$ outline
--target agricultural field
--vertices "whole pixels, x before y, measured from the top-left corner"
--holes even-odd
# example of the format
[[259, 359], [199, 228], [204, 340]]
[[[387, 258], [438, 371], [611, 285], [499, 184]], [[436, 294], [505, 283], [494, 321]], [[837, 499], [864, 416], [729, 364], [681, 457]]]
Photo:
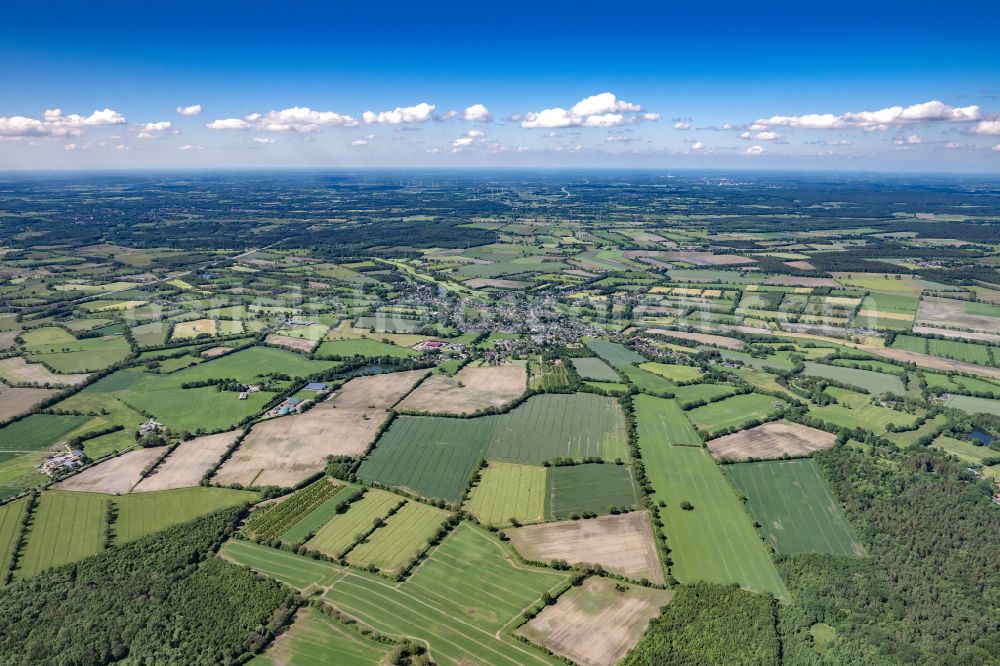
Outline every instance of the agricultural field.
[[271, 485], [288, 487], [323, 469], [327, 457], [335, 455], [359, 455], [366, 451], [389, 416], [387, 409], [398, 402], [426, 372], [418, 370], [400, 373], [391, 373], [354, 378], [306, 412], [262, 421], [254, 426], [231, 457], [222, 465], [213, 478], [215, 482], [226, 485], [260, 486]]
[[307, 548], [321, 552], [332, 557], [338, 557], [347, 551], [363, 536], [375, 527], [375, 521], [383, 521], [406, 501], [402, 498], [389, 492], [373, 489], [365, 492], [361, 498], [352, 503], [345, 513], [337, 514], [317, 531], [314, 537], [305, 544]]
[[466, 365], [453, 376], [443, 375], [434, 375], [426, 379], [401, 401], [397, 408], [404, 411], [458, 415], [474, 413], [490, 408], [500, 408], [521, 396], [527, 388], [527, 372], [524, 364], [510, 364], [499, 366], [480, 366]]
[[827, 449], [835, 444], [835, 436], [830, 433], [796, 423], [784, 421], [768, 423], [709, 441], [707, 445], [713, 456], [719, 460], [736, 461], [772, 459], [787, 456], [797, 457], [807, 455], [815, 451]]
[[617, 373], [601, 359], [594, 357], [586, 357], [582, 358], [572, 358], [571, 362], [578, 375], [583, 379], [606, 382], [615, 382], [619, 381], [619, 377]]
[[385, 521], [385, 525], [380, 527], [362, 542], [349, 551], [346, 558], [350, 564], [364, 568], [373, 567], [384, 574], [391, 575], [398, 573], [419, 555], [427, 546], [429, 541], [439, 530], [448, 516], [447, 512], [418, 502], [410, 501]]
[[90, 467], [57, 484], [55, 488], [62, 490], [82, 491], [115, 494], [128, 494], [142, 478], [142, 473], [165, 455], [167, 451], [165, 447], [138, 448]]
[[194, 487], [143, 493], [134, 493], [117, 497], [113, 499], [117, 512], [113, 528], [115, 544], [122, 544], [224, 508], [254, 501], [258, 498], [258, 493], [224, 488]]
[[478, 484], [473, 487], [464, 508], [484, 524], [497, 525], [510, 524], [513, 520], [522, 523], [542, 522], [549, 513], [547, 479], [549, 472], [548, 468], [493, 461], [481, 473]]
[[545, 562], [564, 560], [571, 564], [589, 563], [599, 564], [609, 571], [636, 580], [646, 579], [655, 583], [663, 583], [664, 575], [648, 515], [644, 510], [624, 514], [604, 516], [585, 520], [570, 520], [523, 527], [505, 531], [517, 551], [528, 560]]
[[734, 464], [723, 467], [727, 476], [744, 496], [749, 498], [748, 507], [760, 525], [759, 530], [777, 552], [784, 555], [807, 553], [824, 553], [836, 555], [864, 555], [864, 550], [836, 500], [832, 496], [814, 461], [810, 460], [791, 460]]
[[321, 343], [314, 353], [320, 357], [337, 357], [360, 356], [368, 358], [379, 358], [386, 357], [405, 358], [419, 355], [414, 350], [376, 340], [375, 339], [348, 339], [328, 340]]
[[832, 425], [847, 428], [863, 428], [882, 433], [889, 424], [910, 428], [917, 422], [917, 416], [872, 404], [870, 396], [852, 391], [830, 386], [825, 391], [837, 400], [837, 403], [823, 406], [812, 406], [808, 409], [810, 415]]
[[19, 356], [8, 357], [0, 360], [0, 380], [12, 385], [25, 384], [31, 384], [57, 386], [72, 386], [80, 384], [90, 376], [86, 373], [54, 373], [41, 363], [35, 362], [27, 362]]
[[270, 540], [280, 536], [298, 524], [314, 511], [337, 495], [340, 489], [339, 484], [325, 477], [275, 502], [263, 503], [255, 508], [246, 521], [244, 531], [249, 535], [257, 539]]
[[42, 493], [30, 520], [23, 552], [18, 559], [14, 574], [16, 579], [26, 579], [48, 569], [71, 563], [99, 552], [104, 548], [108, 509], [111, 499], [107, 495], [53, 491]]
[[625, 465], [599, 464], [585, 464], [581, 465], [559, 466], [549, 468], [547, 478], [547, 498], [548, 515], [557, 520], [592, 513], [604, 514], [611, 511], [612, 507], [622, 510], [632, 507], [638, 502], [638, 498], [630, 467]]
[[220, 460], [222, 456], [240, 435], [240, 430], [226, 432], [194, 438], [175, 447], [164, 460], [149, 473], [133, 488], [133, 492], [146, 492], [188, 487], [198, 485], [207, 471]]
[[765, 419], [769, 417], [786, 405], [783, 400], [769, 395], [754, 393], [738, 395], [689, 410], [686, 414], [691, 422], [699, 429], [710, 434], [724, 430], [738, 427], [752, 420]]
[[946, 406], [961, 410], [969, 414], [990, 414], [996, 416], [1000, 416], [1000, 400], [961, 395], [951, 395], [945, 402]]
[[594, 340], [587, 343], [587, 347], [596, 354], [613, 367], [621, 369], [631, 365], [635, 365], [643, 363], [648, 360], [641, 355], [628, 349], [620, 344], [603, 340]]
[[703, 375], [699, 368], [685, 365], [667, 364], [655, 362], [649, 362], [638, 365], [640, 369], [659, 375], [672, 382], [691, 382], [700, 378]]
[[345, 666], [369, 666], [382, 663], [391, 650], [391, 646], [376, 641], [362, 634], [353, 626], [345, 625], [316, 608], [303, 607], [296, 613], [294, 621], [290, 628], [276, 639], [263, 655], [258, 656], [247, 663], [251, 666], [320, 666], [333, 663]]
[[640, 441], [644, 441], [653, 446], [702, 446], [702, 440], [676, 401], [644, 395], [637, 395], [632, 398], [637, 422], [637, 431]]
[[35, 406], [59, 392], [55, 389], [27, 388], [12, 388], [0, 381], [0, 424], [15, 417], [20, 416], [28, 412]]
[[899, 377], [869, 370], [806, 362], [804, 372], [807, 375], [826, 378], [845, 384], [867, 390], [871, 395], [889, 394], [900, 396], [905, 395], [905, 387]]
[[340, 487], [334, 495], [330, 497], [303, 516], [279, 537], [284, 543], [297, 544], [304, 543], [320, 528], [337, 515], [338, 507], [345, 507], [362, 493], [363, 489], [355, 485], [348, 484]]
[[17, 537], [20, 533], [28, 501], [25, 497], [0, 505], [0, 581], [5, 581], [8, 572], [13, 563], [14, 549]]
[[598, 666], [617, 663], [640, 639], [649, 623], [672, 598], [672, 592], [636, 586], [622, 586], [607, 578], [591, 577], [580, 586], [571, 588], [559, 598], [556, 604], [545, 609], [541, 613], [517, 630], [517, 634], [581, 665]]

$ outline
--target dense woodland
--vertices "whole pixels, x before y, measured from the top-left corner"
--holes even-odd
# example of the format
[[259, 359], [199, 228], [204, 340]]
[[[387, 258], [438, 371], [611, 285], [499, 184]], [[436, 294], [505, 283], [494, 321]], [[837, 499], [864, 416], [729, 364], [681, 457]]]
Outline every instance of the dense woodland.
[[13, 665], [68, 664], [102, 664], [120, 661], [154, 664], [234, 663], [241, 655], [257, 650], [269, 637], [269, 631], [284, 624], [295, 603], [288, 588], [211, 556], [229, 535], [246, 509], [240, 508], [218, 512], [22, 582], [7, 586], [0, 597], [0, 663]]

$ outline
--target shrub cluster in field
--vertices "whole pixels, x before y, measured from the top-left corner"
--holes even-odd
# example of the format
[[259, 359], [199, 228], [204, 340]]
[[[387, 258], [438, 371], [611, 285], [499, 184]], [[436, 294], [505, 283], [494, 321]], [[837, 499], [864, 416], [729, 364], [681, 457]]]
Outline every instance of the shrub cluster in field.
[[250, 535], [261, 540], [275, 539], [284, 533], [310, 512], [335, 494], [340, 488], [324, 478], [295, 493], [285, 500], [264, 509], [255, 511], [247, 521], [246, 528]]

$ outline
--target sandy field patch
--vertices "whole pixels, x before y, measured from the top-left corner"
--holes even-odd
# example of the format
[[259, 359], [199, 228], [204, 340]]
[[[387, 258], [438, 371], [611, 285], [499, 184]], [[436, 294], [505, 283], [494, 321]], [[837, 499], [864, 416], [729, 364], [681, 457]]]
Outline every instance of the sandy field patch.
[[14, 346], [15, 340], [19, 332], [17, 331], [0, 331], [0, 351], [6, 350]]
[[202, 334], [217, 335], [217, 322], [213, 319], [198, 319], [190, 321], [179, 322], [174, 325], [171, 335], [171, 340], [193, 338]]
[[928, 297], [924, 297], [920, 302], [916, 322], [920, 324], [965, 328], [984, 333], [995, 333], [1000, 327], [1000, 318], [981, 315], [967, 314], [965, 310], [966, 302], [960, 300]]
[[219, 460], [228, 447], [236, 440], [241, 430], [235, 430], [196, 438], [178, 445], [155, 470], [136, 485], [132, 492], [145, 492], [187, 487], [199, 485], [204, 473]]
[[886, 319], [901, 321], [913, 321], [913, 315], [904, 313], [890, 312], [885, 312], [877, 310], [863, 309], [858, 310], [858, 317], [868, 317]]
[[609, 571], [635, 579], [646, 578], [655, 583], [664, 583], [664, 578], [655, 544], [651, 525], [645, 510], [625, 514], [605, 516], [586, 520], [572, 520], [529, 526], [506, 531], [514, 547], [527, 559], [537, 561], [565, 560], [571, 564], [584, 563], [599, 564]]
[[1000, 369], [987, 367], [975, 364], [947, 359], [917, 352], [899, 349], [872, 347], [862, 345], [857, 347], [869, 353], [886, 358], [904, 362], [913, 363], [921, 367], [934, 370], [955, 371], [996, 379], [1000, 379]]
[[708, 441], [707, 446], [715, 458], [738, 461], [749, 459], [770, 459], [779, 458], [786, 454], [793, 456], [803, 455], [832, 447], [836, 439], [833, 434], [796, 423], [779, 421], [769, 423]]
[[526, 366], [522, 364], [507, 364], [498, 366], [479, 366], [467, 365], [454, 376], [435, 375], [427, 379], [400, 403], [399, 408], [403, 410], [444, 414], [467, 414], [491, 407], [501, 407], [522, 395], [527, 388]]
[[606, 578], [590, 577], [581, 586], [571, 588], [559, 598], [555, 605], [546, 607], [540, 614], [518, 629], [515, 633], [579, 664], [586, 666], [613, 666], [639, 641], [651, 620], [660, 615], [660, 609], [671, 601], [672, 591], [628, 585], [626, 590], [616, 589], [616, 582]]
[[463, 285], [474, 289], [487, 288], [510, 289], [522, 289], [528, 287], [529, 283], [521, 281], [504, 279], [475, 278], [465, 282]]
[[221, 347], [213, 347], [202, 351], [200, 355], [204, 358], [209, 359], [218, 357], [230, 352], [232, 348], [219, 346]]
[[284, 347], [297, 351], [305, 353], [310, 353], [316, 347], [319, 342], [318, 340], [311, 340], [277, 334], [268, 334], [265, 339], [266, 343]]
[[816, 270], [815, 266], [807, 261], [803, 260], [795, 260], [793, 261], [789, 261], [783, 262], [785, 265], [797, 270], [804, 270], [809, 271]]
[[691, 340], [703, 343], [739, 350], [743, 349], [744, 343], [738, 339], [710, 334], [668, 330], [664, 329], [647, 329], [645, 332], [652, 335], [660, 335], [682, 339]]
[[56, 489], [65, 490], [95, 492], [114, 494], [127, 494], [140, 479], [142, 471], [165, 453], [164, 446], [154, 448], [138, 448], [89, 468], [55, 485]]
[[22, 357], [13, 357], [0, 360], [0, 379], [10, 383], [30, 383], [49, 384], [59, 386], [72, 386], [83, 383], [91, 374], [58, 374], [50, 372], [45, 366], [39, 363], [26, 363]]
[[0, 381], [0, 423], [29, 411], [32, 407], [58, 392], [58, 389], [12, 388]]
[[260, 486], [271, 485], [286, 487], [294, 485], [311, 474], [322, 470], [329, 455], [359, 455], [365, 452], [388, 416], [387, 409], [395, 404], [427, 371], [415, 370], [406, 372], [358, 377], [349, 381], [329, 398], [302, 414], [266, 420], [256, 424], [237, 450], [221, 467], [213, 478], [215, 482], [227, 485], [236, 484]]

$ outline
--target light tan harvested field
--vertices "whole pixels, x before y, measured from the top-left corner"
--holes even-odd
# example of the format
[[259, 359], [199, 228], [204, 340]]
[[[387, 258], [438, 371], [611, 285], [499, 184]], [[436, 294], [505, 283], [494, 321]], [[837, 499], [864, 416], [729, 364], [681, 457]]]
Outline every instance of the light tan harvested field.
[[18, 331], [0, 331], [0, 351], [6, 350], [14, 346], [15, 340], [18, 334]]
[[172, 331], [171, 338], [172, 340], [192, 338], [202, 334], [216, 335], [218, 331], [217, 322], [213, 319], [199, 319], [190, 321], [176, 323]]
[[744, 343], [739, 339], [710, 334], [668, 330], [664, 329], [647, 329], [645, 333], [653, 335], [660, 335], [682, 339], [691, 340], [703, 343], [724, 347], [731, 349], [740, 350], [744, 348]]
[[45, 366], [39, 363], [26, 363], [22, 357], [13, 357], [0, 360], [0, 380], [10, 383], [28, 383], [49, 384], [55, 386], [74, 386], [86, 380], [91, 375], [87, 374], [58, 374], [50, 372]]
[[[979, 341], [995, 343], [1000, 342], [1000, 334], [996, 333], [992, 333], [964, 331], [956, 331], [947, 329], [921, 325], [916, 325], [912, 327], [912, 332], [916, 334], [923, 334], [938, 335], [949, 338], [975, 341]], [[998, 321], [998, 327], [1000, 327], [1000, 321]]]
[[797, 270], [801, 270], [810, 271], [816, 270], [815, 266], [807, 261], [803, 260], [795, 260], [793, 261], [789, 261], [783, 262], [785, 265]]
[[727, 254], [716, 254], [709, 252], [687, 251], [668, 251], [663, 253], [659, 256], [670, 261], [677, 261], [697, 266], [720, 266], [757, 263], [757, 260], [749, 257]]
[[839, 288], [842, 286], [831, 278], [822, 278], [799, 276], [774, 275], [767, 278], [763, 284], [768, 285], [798, 286], [807, 287], [828, 287]]
[[520, 281], [504, 279], [476, 278], [464, 282], [464, 285], [475, 289], [486, 288], [511, 289], [522, 289], [528, 287], [529, 283]]
[[960, 300], [928, 297], [924, 297], [920, 303], [916, 320], [918, 324], [934, 325], [969, 329], [980, 332], [993, 334], [1000, 330], [1000, 318], [981, 315], [967, 314], [965, 311], [966, 303]]
[[398, 409], [441, 414], [467, 414], [491, 407], [501, 407], [522, 395], [527, 387], [526, 367], [522, 364], [508, 364], [497, 366], [466, 366], [453, 376], [437, 375], [428, 378], [400, 403]]
[[57, 393], [58, 389], [16, 388], [12, 388], [0, 381], [0, 422], [4, 421], [27, 412], [33, 407], [47, 398]]
[[318, 345], [319, 341], [276, 334], [268, 334], [265, 339], [266, 343], [280, 346], [305, 353], [309, 353]]
[[219, 346], [221, 347], [213, 347], [202, 351], [200, 355], [204, 358], [209, 359], [218, 357], [230, 352], [232, 348]]
[[613, 666], [639, 641], [651, 620], [658, 616], [661, 608], [669, 603], [673, 595], [673, 591], [648, 588], [631, 585], [624, 591], [617, 589], [615, 581], [599, 577], [590, 577], [580, 587], [572, 587], [560, 597], [555, 605], [544, 608], [540, 614], [516, 630], [516, 634], [584, 666]]
[[599, 564], [609, 571], [637, 580], [645, 578], [656, 583], [664, 583], [664, 577], [648, 516], [644, 510], [625, 514], [605, 516], [586, 520], [573, 520], [535, 525], [510, 530], [506, 532], [515, 548], [527, 559], [537, 561], [565, 560], [571, 564], [584, 563]]
[[901, 321], [912, 321], [914, 317], [911, 314], [895, 312], [883, 312], [878, 310], [864, 309], [860, 309], [858, 312], [858, 317], [863, 317], [887, 319]]
[[836, 438], [833, 434], [796, 423], [779, 421], [769, 423], [708, 441], [707, 446], [716, 459], [739, 461], [751, 458], [758, 459], [770, 459], [779, 458], [786, 454], [794, 457], [833, 447]]
[[96, 492], [114, 494], [127, 494], [136, 483], [140, 481], [142, 471], [165, 453], [165, 447], [138, 448], [93, 466], [55, 485], [60, 490]]
[[354, 378], [334, 393], [332, 398], [318, 404], [305, 413], [267, 420], [256, 424], [232, 456], [220, 468], [212, 480], [221, 484], [292, 486], [310, 475], [323, 469], [328, 455], [359, 455], [365, 452], [388, 417], [387, 409], [395, 404], [428, 371], [411, 371]]
[[235, 430], [196, 438], [178, 445], [155, 470], [136, 485], [132, 492], [147, 492], [194, 486], [198, 486], [205, 472], [217, 462], [232, 443], [236, 441], [241, 431]]

